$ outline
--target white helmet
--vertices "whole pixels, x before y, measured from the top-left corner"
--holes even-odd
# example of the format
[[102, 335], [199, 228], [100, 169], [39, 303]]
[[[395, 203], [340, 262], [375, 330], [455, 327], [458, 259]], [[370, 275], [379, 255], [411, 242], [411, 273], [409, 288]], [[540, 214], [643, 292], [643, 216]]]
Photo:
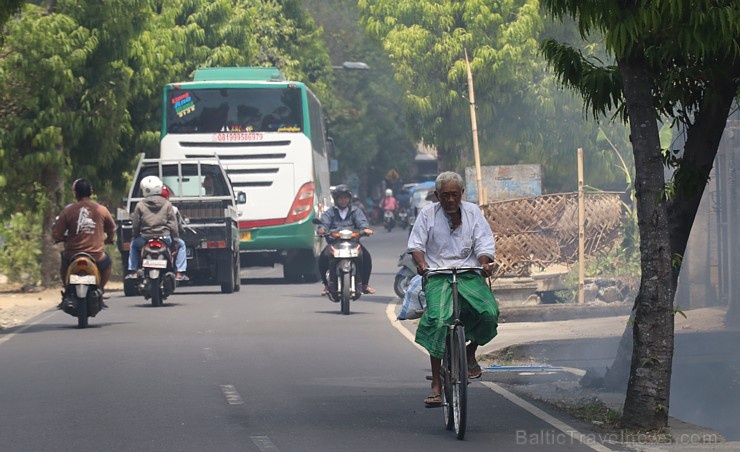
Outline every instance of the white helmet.
[[388, 197], [393, 196], [393, 191], [389, 188], [385, 190], [385, 196]]
[[163, 183], [159, 177], [151, 175], [146, 177], [140, 182], [140, 186], [143, 196], [147, 197], [155, 195], [160, 195], [163, 187]]

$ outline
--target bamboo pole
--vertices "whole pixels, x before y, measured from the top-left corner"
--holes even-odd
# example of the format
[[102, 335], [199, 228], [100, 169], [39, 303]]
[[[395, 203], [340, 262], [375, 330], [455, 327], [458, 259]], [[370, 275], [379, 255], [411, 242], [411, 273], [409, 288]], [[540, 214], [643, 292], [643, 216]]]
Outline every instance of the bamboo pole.
[[474, 152], [476, 171], [476, 177], [478, 193], [478, 205], [484, 205], [487, 201], [487, 197], [482, 184], [481, 164], [480, 161], [476, 113], [474, 89], [472, 73], [468, 57], [467, 51], [465, 48], [465, 57], [467, 72], [468, 83], [470, 103], [470, 110]]
[[583, 174], [583, 152], [582, 148], [578, 148], [577, 152], [578, 170], [578, 242], [579, 264], [578, 291], [578, 303], [582, 305], [585, 301], [584, 287], [585, 275], [585, 202]]

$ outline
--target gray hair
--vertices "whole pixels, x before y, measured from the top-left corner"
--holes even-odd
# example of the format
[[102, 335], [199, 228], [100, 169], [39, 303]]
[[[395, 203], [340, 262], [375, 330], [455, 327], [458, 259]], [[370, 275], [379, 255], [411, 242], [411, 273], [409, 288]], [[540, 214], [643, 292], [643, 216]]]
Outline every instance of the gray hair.
[[435, 191], [441, 191], [443, 186], [449, 182], [455, 182], [458, 186], [460, 188], [461, 192], [464, 191], [465, 185], [463, 179], [460, 174], [451, 171], [447, 171], [439, 174], [435, 181]]

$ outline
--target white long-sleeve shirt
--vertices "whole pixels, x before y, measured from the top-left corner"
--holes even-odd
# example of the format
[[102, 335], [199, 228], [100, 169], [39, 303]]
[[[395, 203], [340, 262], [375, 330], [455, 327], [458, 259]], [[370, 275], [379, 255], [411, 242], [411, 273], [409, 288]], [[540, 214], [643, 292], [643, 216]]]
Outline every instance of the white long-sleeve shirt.
[[425, 260], [430, 267], [460, 266], [480, 266], [479, 256], [488, 256], [493, 262], [495, 251], [494, 238], [490, 226], [477, 205], [463, 200], [460, 205], [462, 222], [458, 229], [452, 230], [452, 221], [439, 203], [431, 203], [424, 207], [419, 213], [408, 240], [407, 253], [421, 251], [425, 253]]

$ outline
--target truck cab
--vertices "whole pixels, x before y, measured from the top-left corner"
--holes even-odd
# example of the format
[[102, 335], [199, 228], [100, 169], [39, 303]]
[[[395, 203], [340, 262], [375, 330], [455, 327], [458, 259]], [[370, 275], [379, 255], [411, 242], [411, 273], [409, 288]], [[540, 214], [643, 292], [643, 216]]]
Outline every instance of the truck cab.
[[[131, 216], [138, 202], [144, 199], [140, 190], [140, 182], [145, 177], [154, 175], [159, 177], [170, 192], [170, 201], [178, 210], [183, 220], [180, 225], [179, 234], [186, 244], [188, 285], [220, 285], [222, 293], [231, 293], [240, 289], [239, 235], [237, 205], [246, 203], [246, 195], [242, 192], [235, 193], [223, 167], [217, 158], [157, 159], [146, 159], [141, 155], [128, 196], [125, 200], [125, 207], [117, 209], [118, 242], [123, 268], [127, 270], [130, 244], [133, 237]], [[124, 280], [124, 291], [127, 296], [136, 295], [135, 283]]]

